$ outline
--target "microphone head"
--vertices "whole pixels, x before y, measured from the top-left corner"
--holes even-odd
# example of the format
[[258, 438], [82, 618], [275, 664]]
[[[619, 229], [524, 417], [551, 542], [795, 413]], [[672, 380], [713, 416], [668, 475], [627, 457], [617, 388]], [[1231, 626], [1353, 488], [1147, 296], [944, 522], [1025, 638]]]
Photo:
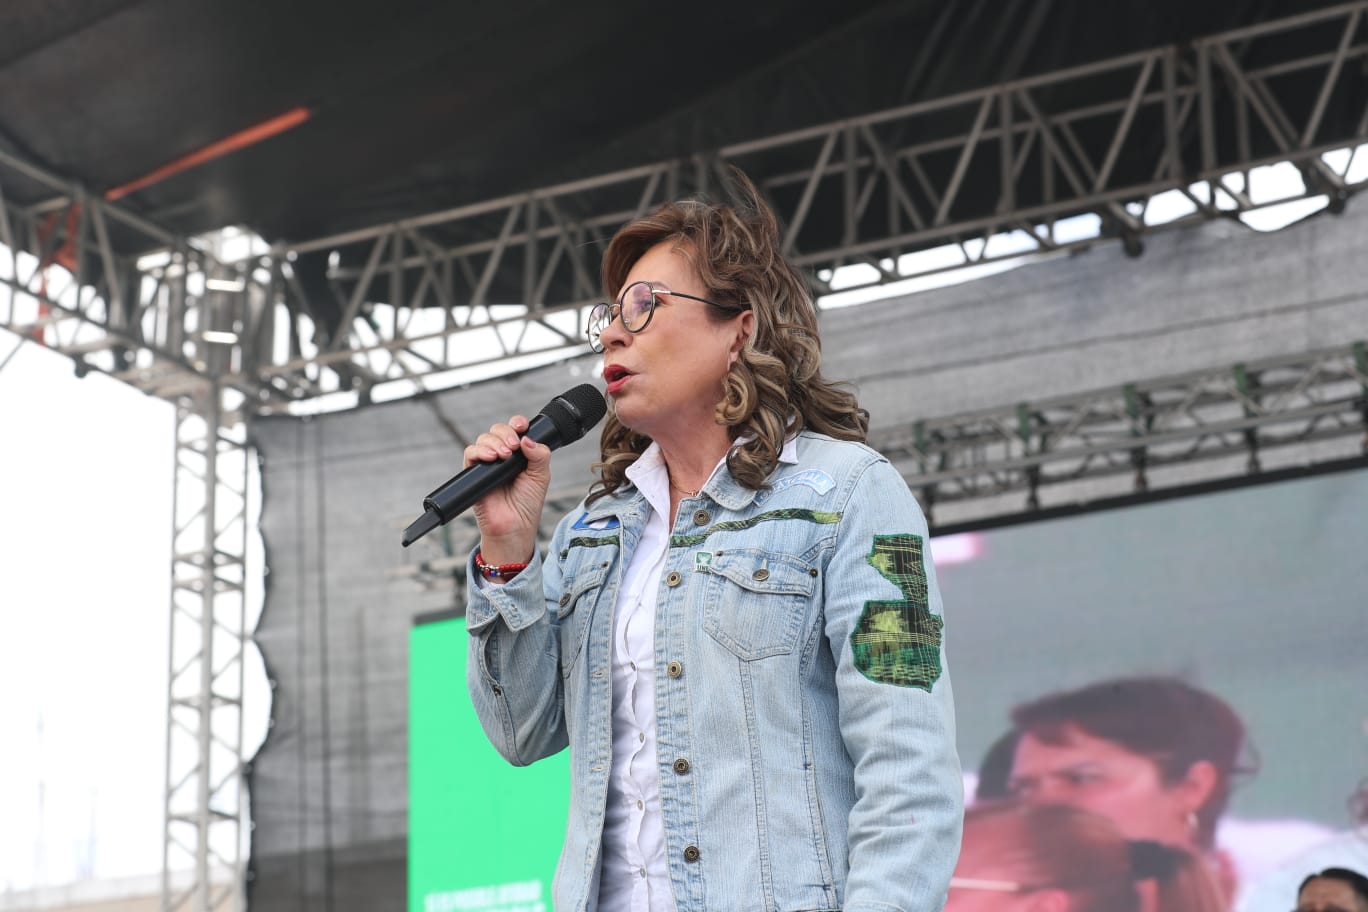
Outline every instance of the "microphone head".
[[607, 409], [606, 401], [598, 389], [591, 384], [581, 384], [554, 398], [540, 412], [555, 425], [561, 446], [579, 439], [605, 416]]

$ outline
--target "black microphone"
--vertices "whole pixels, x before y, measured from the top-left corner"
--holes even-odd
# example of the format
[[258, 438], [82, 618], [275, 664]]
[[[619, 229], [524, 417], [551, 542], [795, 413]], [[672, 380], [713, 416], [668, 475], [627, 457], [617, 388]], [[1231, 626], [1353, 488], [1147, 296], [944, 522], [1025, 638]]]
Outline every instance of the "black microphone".
[[[519, 449], [508, 458], [494, 462], [471, 465], [433, 491], [422, 501], [426, 512], [405, 529], [401, 544], [406, 547], [440, 525], [444, 525], [493, 490], [511, 481], [527, 467], [527, 459]], [[578, 440], [604, 417], [608, 407], [601, 393], [592, 384], [582, 384], [552, 399], [531, 422], [523, 436], [554, 449]]]

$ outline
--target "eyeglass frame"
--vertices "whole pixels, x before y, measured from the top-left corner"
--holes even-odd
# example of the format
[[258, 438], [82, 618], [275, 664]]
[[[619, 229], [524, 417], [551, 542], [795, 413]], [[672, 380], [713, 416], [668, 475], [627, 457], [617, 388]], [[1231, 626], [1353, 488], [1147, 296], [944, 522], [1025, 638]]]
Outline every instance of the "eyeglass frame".
[[[666, 295], [685, 298], [709, 305], [720, 310], [737, 314], [747, 311], [748, 307], [725, 305], [701, 297], [657, 287], [654, 283], [648, 280], [639, 280], [628, 285], [613, 303], [599, 302], [591, 308], [585, 332], [591, 349], [594, 353], [601, 353], [607, 349], [600, 341], [601, 335], [615, 320], [620, 319], [626, 331], [635, 335], [645, 330], [652, 320], [658, 304], [656, 295]], [[651, 292], [651, 304], [645, 319], [638, 328], [632, 328], [622, 316], [625, 296], [637, 285], [645, 285]], [[596, 335], [593, 328], [599, 308], [605, 308], [606, 318]]]

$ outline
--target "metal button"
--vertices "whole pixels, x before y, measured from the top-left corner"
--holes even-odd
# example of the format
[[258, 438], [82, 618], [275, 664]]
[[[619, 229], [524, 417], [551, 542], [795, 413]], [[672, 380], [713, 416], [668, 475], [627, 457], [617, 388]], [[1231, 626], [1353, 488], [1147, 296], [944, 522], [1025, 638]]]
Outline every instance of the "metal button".
[[769, 571], [763, 567], [754, 571], [752, 575], [753, 580], [758, 581], [764, 581], [768, 579], [770, 575]]
[[563, 593], [559, 600], [559, 606], [564, 607], [570, 603], [571, 597], [570, 592], [565, 592], [567, 593]]
[[689, 845], [684, 848], [683, 853], [684, 860], [689, 863], [693, 863], [699, 860], [701, 853], [697, 846], [693, 845]]
[[687, 774], [691, 768], [688, 760], [684, 758], [677, 758], [673, 764], [673, 768], [676, 774], [681, 775]]
[[667, 666], [667, 674], [673, 678], [679, 678], [682, 674], [682, 664], [677, 661], [670, 661]]
[[711, 520], [709, 512], [703, 509], [698, 509], [693, 515], [693, 519], [696, 525], [700, 525], [700, 526], [708, 524]]
[[675, 587], [679, 585], [682, 580], [681, 574], [676, 571], [672, 571], [666, 578], [666, 584], [670, 587]]
[[643, 801], [639, 799], [636, 803], [639, 810], [644, 809], [644, 805]]
[[498, 696], [502, 696], [502, 689], [500, 685], [496, 684], [491, 687], [494, 695]]

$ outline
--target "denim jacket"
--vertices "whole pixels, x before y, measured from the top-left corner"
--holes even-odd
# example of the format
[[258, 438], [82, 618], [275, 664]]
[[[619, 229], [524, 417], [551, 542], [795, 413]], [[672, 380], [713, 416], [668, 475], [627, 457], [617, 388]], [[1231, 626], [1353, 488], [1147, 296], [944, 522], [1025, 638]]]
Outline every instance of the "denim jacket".
[[[779, 466], [759, 491], [746, 488], [721, 467], [697, 495], [680, 502], [658, 596], [655, 648], [658, 771], [671, 883], [679, 912], [851, 910], [925, 912], [941, 909], [960, 845], [962, 788], [941, 626], [942, 605], [927, 544], [927, 523], [903, 479], [887, 461], [866, 446], [804, 431], [797, 436], [797, 464]], [[513, 764], [524, 765], [571, 747], [572, 790], [566, 839], [554, 882], [557, 912], [589, 912], [596, 908], [601, 836], [611, 760], [611, 634], [616, 593], [650, 508], [630, 484], [563, 518], [546, 552], [506, 585], [478, 587], [472, 574], [466, 624], [471, 632], [468, 686], [490, 742]]]

